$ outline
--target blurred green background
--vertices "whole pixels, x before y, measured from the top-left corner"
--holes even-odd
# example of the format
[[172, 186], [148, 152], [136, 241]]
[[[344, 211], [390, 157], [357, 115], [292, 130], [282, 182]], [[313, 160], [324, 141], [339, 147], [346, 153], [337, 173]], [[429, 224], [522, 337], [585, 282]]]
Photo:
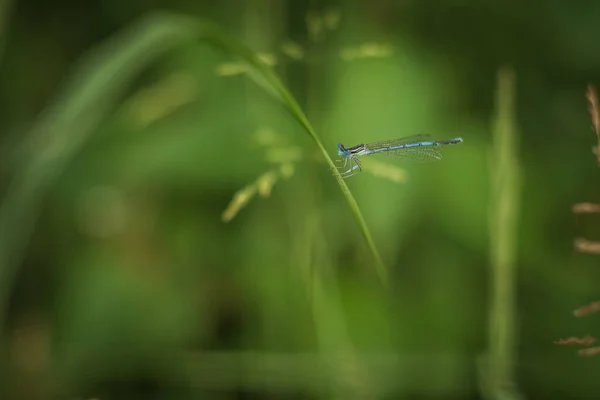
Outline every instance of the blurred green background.
[[[599, 172], [591, 149], [595, 142], [584, 97], [588, 82], [600, 83], [600, 2], [347, 1], [343, 2], [262, 0], [234, 2], [140, 0], [125, 2], [110, 0], [1, 1], [0, 100], [2, 202], [0, 212], [1, 398], [31, 399], [352, 398], [426, 399], [571, 399], [598, 398], [600, 357], [579, 357], [576, 350], [552, 344], [557, 339], [600, 332], [598, 317], [574, 318], [572, 311], [600, 298], [600, 256], [575, 252], [574, 238], [599, 239], [598, 215], [573, 215], [574, 203], [600, 200]], [[365, 172], [347, 180], [389, 273], [386, 286], [378, 278], [375, 259], [319, 149], [287, 111], [249, 78], [234, 54], [219, 51], [185, 29], [187, 20], [211, 20], [273, 67], [302, 107], [332, 158], [337, 147], [424, 133], [441, 140], [461, 136], [465, 143], [447, 149], [443, 162], [412, 165], [383, 157], [365, 161]], [[502, 104], [501, 68], [508, 72], [505, 108]]]

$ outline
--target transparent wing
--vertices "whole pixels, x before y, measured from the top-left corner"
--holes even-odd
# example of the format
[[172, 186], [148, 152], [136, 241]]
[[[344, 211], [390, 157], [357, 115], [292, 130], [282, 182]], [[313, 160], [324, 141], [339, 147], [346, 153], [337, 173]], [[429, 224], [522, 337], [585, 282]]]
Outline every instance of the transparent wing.
[[389, 156], [402, 158], [404, 160], [419, 163], [434, 162], [442, 159], [441, 146], [430, 138], [432, 137], [426, 133], [417, 135], [368, 144], [365, 146], [369, 150], [375, 150], [404, 145], [415, 144], [422, 144], [422, 146], [409, 147], [393, 150], [379, 152], [375, 154], [381, 154]]
[[416, 135], [395, 139], [384, 141], [370, 143], [365, 145], [367, 149], [371, 150], [375, 150], [388, 147], [404, 145], [413, 143], [430, 142], [434, 142], [429, 134], [419, 134]]
[[436, 145], [437, 146], [427, 146], [408, 148], [401, 149], [393, 151], [383, 152], [380, 154], [401, 158], [404, 160], [412, 162], [421, 163], [433, 162], [441, 160], [443, 157], [440, 146]]

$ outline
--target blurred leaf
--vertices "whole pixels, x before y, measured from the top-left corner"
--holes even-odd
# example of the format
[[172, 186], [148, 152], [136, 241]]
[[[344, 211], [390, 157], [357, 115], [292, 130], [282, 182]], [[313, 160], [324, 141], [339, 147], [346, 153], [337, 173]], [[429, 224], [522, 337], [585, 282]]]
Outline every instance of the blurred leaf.
[[139, 73], [142, 68], [193, 34], [193, 27], [188, 20], [174, 20], [160, 16], [150, 16], [110, 39], [105, 43], [92, 51], [78, 63], [52, 105], [45, 110], [34, 125], [18, 155], [16, 172], [0, 210], [0, 321], [4, 322], [6, 304], [17, 269], [37, 219], [43, 197], [49, 187], [60, 174], [124, 93], [130, 83]]

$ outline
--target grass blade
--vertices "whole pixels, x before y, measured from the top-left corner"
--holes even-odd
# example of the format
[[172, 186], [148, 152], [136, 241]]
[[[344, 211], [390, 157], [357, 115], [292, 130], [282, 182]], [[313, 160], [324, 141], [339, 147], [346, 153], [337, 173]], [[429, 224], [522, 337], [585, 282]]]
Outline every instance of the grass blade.
[[54, 102], [43, 112], [26, 136], [23, 146], [17, 150], [13, 165], [14, 175], [7, 189], [0, 211], [0, 324], [3, 323], [10, 291], [25, 250], [36, 223], [42, 201], [47, 190], [126, 91], [130, 82], [151, 62], [194, 34], [189, 25], [173, 25], [160, 18], [152, 17], [144, 19], [108, 40], [93, 50], [77, 64]]
[[514, 72], [510, 67], [499, 70], [497, 81], [496, 117], [493, 135], [492, 176], [493, 203], [490, 212], [491, 259], [492, 272], [491, 277], [492, 295], [489, 316], [489, 348], [482, 370], [482, 389], [485, 398], [494, 399], [513, 400], [522, 398], [515, 383], [515, 315], [516, 301], [515, 296], [517, 227], [521, 176], [518, 155], [517, 131], [515, 111], [515, 85]]
[[376, 271], [383, 285], [387, 285], [387, 270], [380, 256], [358, 205], [344, 180], [336, 169], [333, 161], [317, 135], [312, 125], [294, 97], [269, 66], [264, 63], [260, 58], [244, 45], [230, 38], [221, 31], [215, 24], [203, 23], [201, 27], [203, 37], [217, 47], [229, 54], [238, 58], [245, 66], [246, 72], [252, 80], [282, 103], [289, 112], [304, 129], [313, 140], [323, 155], [327, 163], [335, 173], [337, 181], [365, 240], [376, 261]]
[[[30, 237], [33, 232], [44, 194], [73, 157], [125, 93], [130, 83], [143, 69], [168, 51], [193, 40], [203, 40], [247, 64], [247, 71], [253, 80], [282, 103], [316, 143], [330, 167], [334, 164], [297, 102], [273, 71], [245, 46], [237, 41], [229, 38], [214, 24], [185, 16], [166, 13], [158, 13], [147, 17], [112, 38], [91, 52], [78, 63], [55, 101], [40, 117], [26, 137], [25, 145], [18, 154], [18, 161], [14, 166], [14, 177], [8, 188], [0, 210], [0, 323], [3, 323], [10, 291]], [[338, 172], [336, 178], [368, 245], [376, 260], [377, 270], [382, 282], [386, 282], [386, 271], [356, 201]]]

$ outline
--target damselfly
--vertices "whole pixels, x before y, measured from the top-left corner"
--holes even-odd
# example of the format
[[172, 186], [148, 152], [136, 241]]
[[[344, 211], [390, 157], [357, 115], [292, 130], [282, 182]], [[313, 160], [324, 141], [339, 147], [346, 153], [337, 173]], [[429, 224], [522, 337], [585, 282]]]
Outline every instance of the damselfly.
[[386, 141], [367, 144], [361, 144], [348, 148], [344, 147], [342, 143], [338, 144], [338, 154], [344, 158], [336, 162], [343, 162], [342, 166], [336, 168], [343, 171], [341, 174], [345, 179], [362, 171], [361, 163], [357, 157], [360, 156], [370, 155], [379, 153], [389, 155], [403, 157], [412, 161], [421, 162], [427, 162], [441, 160], [442, 156], [441, 148], [446, 145], [457, 144], [462, 143], [462, 138], [454, 138], [449, 140], [439, 141], [431, 140], [430, 136], [426, 134], [417, 135]]

